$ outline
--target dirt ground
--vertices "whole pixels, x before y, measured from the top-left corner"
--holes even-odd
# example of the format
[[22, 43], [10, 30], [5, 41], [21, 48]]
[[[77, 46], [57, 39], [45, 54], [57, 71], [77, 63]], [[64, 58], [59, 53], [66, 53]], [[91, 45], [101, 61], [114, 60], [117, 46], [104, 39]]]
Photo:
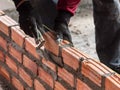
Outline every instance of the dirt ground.
[[78, 9], [76, 14], [74, 14], [76, 15], [72, 17], [70, 24], [70, 27], [69, 25], [72, 34], [73, 42], [76, 48], [77, 48], [81, 51], [87, 54], [96, 59], [98, 59], [95, 48], [95, 33], [94, 26], [93, 13], [92, 6], [87, 6], [85, 7], [81, 7]]

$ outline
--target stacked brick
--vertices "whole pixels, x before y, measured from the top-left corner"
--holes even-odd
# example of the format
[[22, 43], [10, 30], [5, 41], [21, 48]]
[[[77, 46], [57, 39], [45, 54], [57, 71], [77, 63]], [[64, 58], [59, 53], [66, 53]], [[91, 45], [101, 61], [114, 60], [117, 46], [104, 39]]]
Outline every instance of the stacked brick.
[[6, 78], [10, 84], [11, 84], [18, 90], [120, 90], [120, 75], [119, 75], [98, 61], [93, 59], [87, 55], [70, 46], [68, 42], [64, 41], [60, 44], [59, 45], [55, 42], [54, 38], [51, 33], [47, 32], [45, 33], [44, 37], [46, 41], [44, 47], [47, 52], [45, 53], [50, 54], [51, 58], [46, 58], [45, 55], [41, 55], [41, 50], [38, 49], [34, 41], [34, 39], [26, 35], [20, 28], [16, 22], [6, 15], [1, 11], [0, 12], [0, 74]]

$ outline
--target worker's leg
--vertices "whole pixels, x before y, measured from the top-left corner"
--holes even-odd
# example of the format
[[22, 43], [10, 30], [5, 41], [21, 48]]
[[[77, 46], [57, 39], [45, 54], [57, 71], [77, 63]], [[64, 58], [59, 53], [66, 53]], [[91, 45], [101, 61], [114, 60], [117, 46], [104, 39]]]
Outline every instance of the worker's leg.
[[119, 73], [120, 73], [120, 7], [119, 0], [93, 0], [93, 4], [94, 16], [95, 29], [96, 41], [96, 48], [100, 61], [106, 65]]
[[59, 0], [57, 5], [58, 13], [58, 14], [55, 20], [55, 28], [54, 28], [57, 33], [57, 38], [59, 42], [60, 39], [64, 39], [67, 40], [72, 43], [72, 40], [70, 32], [68, 28], [68, 26], [70, 19], [74, 14], [78, 5], [80, 1], [81, 0]]

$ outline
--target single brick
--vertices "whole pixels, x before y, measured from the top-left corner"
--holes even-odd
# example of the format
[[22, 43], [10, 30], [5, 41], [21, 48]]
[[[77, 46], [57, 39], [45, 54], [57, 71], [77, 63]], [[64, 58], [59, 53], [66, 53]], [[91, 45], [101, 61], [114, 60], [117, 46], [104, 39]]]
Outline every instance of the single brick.
[[12, 78], [12, 83], [17, 90], [24, 90], [24, 88], [20, 81], [15, 77]]
[[92, 90], [87, 84], [78, 79], [77, 80], [77, 90]]
[[43, 57], [42, 62], [42, 63], [46, 65], [48, 67], [55, 72], [56, 72], [56, 65], [49, 61], [50, 60], [45, 60]]
[[35, 79], [34, 82], [34, 90], [46, 90], [44, 87], [39, 81]]
[[113, 71], [111, 70], [107, 67], [98, 61], [92, 60], [91, 59], [89, 60], [90, 59], [83, 61], [82, 66], [82, 74], [89, 78], [89, 79], [95, 83], [99, 86], [101, 87], [102, 77], [102, 75], [104, 75], [108, 73], [111, 73]]
[[56, 42], [55, 37], [52, 37], [55, 35], [51, 34], [53, 33], [47, 32], [46, 33], [45, 32], [43, 36], [46, 42], [45, 43], [45, 48], [49, 51], [56, 55], [57, 57], [59, 53], [59, 46]]
[[9, 73], [4, 67], [0, 66], [0, 74], [4, 77], [9, 81], [10, 81], [10, 77]]
[[33, 85], [33, 81], [31, 77], [24, 69], [20, 68], [19, 69], [19, 74], [22, 79], [26, 82], [29, 87], [32, 87]]
[[116, 74], [114, 75], [113, 75], [106, 77], [105, 82], [105, 90], [120, 90], [120, 75]]
[[1, 50], [0, 53], [0, 61], [4, 62], [5, 60], [5, 56], [3, 52]]
[[58, 68], [58, 76], [60, 77], [69, 84], [73, 87], [74, 87], [74, 76], [66, 70], [63, 68]]
[[23, 57], [23, 65], [31, 71], [36, 75], [37, 75], [37, 66], [35, 62], [34, 62], [25, 55]]
[[35, 44], [35, 40], [33, 38], [29, 37], [27, 38], [25, 38], [25, 49], [35, 57], [38, 59], [40, 59], [40, 57], [38, 53], [36, 51], [37, 45]]
[[8, 36], [9, 36], [10, 32], [10, 31], [9, 27], [19, 24], [17, 23], [12, 19], [6, 15], [2, 16], [0, 18], [0, 31], [1, 31]]
[[67, 90], [65, 87], [58, 82], [56, 80], [55, 85], [55, 89], [53, 90]]
[[14, 48], [13, 46], [9, 45], [9, 53], [15, 58], [16, 58], [19, 63], [22, 63], [22, 52], [19, 51]]
[[18, 69], [16, 63], [8, 56], [6, 56], [5, 59], [6, 59], [6, 63], [10, 69], [14, 71], [16, 73], [18, 73]]
[[82, 54], [81, 56], [74, 53], [72, 52], [67, 48], [63, 48], [62, 51], [63, 62], [67, 65], [74, 69], [75, 70], [77, 70], [79, 67], [79, 61], [80, 57], [82, 57]]
[[45, 71], [41, 68], [40, 67], [38, 73], [39, 71], [39, 78], [45, 82], [52, 88], [53, 88], [53, 80], [52, 76]]
[[6, 52], [7, 50], [7, 42], [4, 38], [0, 36], [0, 45]]
[[16, 43], [21, 47], [23, 47], [24, 40], [25, 36], [25, 33], [21, 30], [19, 26], [14, 26], [16, 27], [12, 27], [11, 30], [11, 36], [12, 40]]
[[94, 65], [86, 61], [87, 62], [83, 62], [82, 67], [82, 74], [89, 78], [91, 80], [99, 86], [101, 86], [101, 83], [102, 77], [99, 73], [98, 71], [100, 70]]

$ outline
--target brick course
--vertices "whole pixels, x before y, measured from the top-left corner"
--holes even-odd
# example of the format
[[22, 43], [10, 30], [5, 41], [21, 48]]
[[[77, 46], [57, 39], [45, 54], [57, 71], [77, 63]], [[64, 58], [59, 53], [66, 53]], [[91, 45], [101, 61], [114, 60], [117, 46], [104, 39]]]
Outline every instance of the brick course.
[[[116, 73], [112, 70], [98, 61], [97, 61], [93, 59], [88, 55], [83, 53], [82, 51], [78, 51], [76, 48], [72, 47], [69, 46], [67, 41], [63, 41], [62, 43], [58, 45], [59, 44], [55, 42], [55, 38], [53, 33], [48, 32], [43, 35], [45, 39], [46, 42], [44, 46], [45, 48], [53, 57], [46, 58], [36, 51], [37, 50], [37, 46], [34, 39], [26, 35], [20, 28], [17, 24], [16, 22], [6, 15], [4, 15], [4, 12], [0, 11], [0, 74], [6, 78], [11, 85], [12, 83], [14, 87], [19, 90], [120, 90], [120, 75]], [[63, 63], [63, 67], [59, 65], [59, 58], [56, 57], [61, 57], [61, 62]], [[58, 63], [54, 62], [55, 57], [57, 62], [58, 60]]]

